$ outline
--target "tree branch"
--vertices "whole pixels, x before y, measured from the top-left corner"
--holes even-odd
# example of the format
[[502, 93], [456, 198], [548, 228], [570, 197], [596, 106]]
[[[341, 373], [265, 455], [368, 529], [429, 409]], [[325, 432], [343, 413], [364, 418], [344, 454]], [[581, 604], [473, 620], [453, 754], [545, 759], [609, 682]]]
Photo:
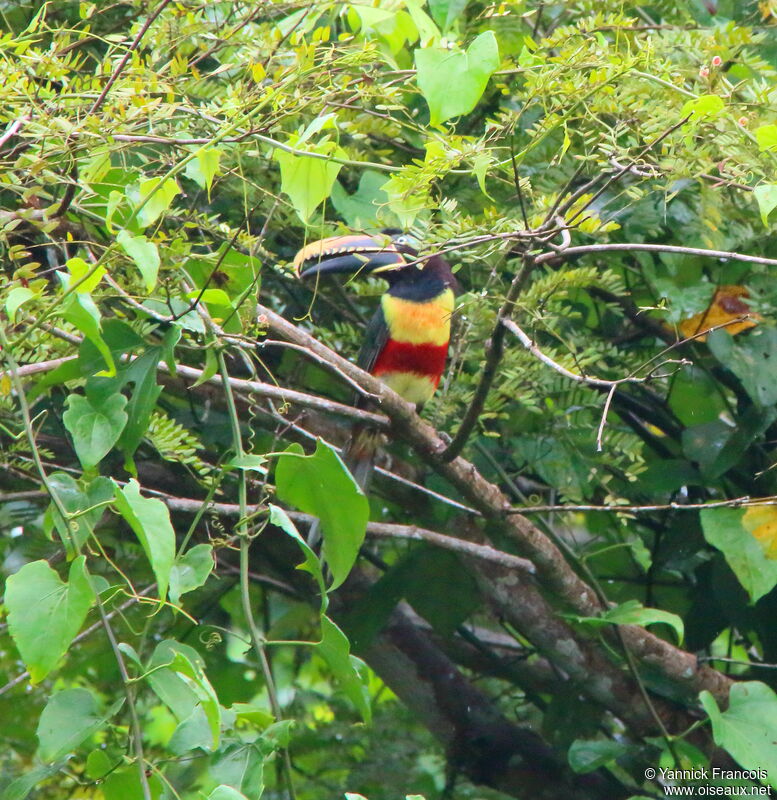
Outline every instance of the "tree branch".
[[491, 336], [487, 343], [481, 378], [468, 408], [456, 433], [448, 446], [439, 455], [440, 461], [452, 461], [461, 453], [481, 414], [492, 385], [497, 373], [497, 369], [503, 353], [505, 329], [503, 324], [511, 315], [517, 298], [530, 275], [535, 262], [528, 254], [524, 259], [521, 268], [513, 280], [503, 303], [497, 314], [496, 323]]
[[[568, 247], [564, 252], [564, 257], [609, 252], [630, 252], [639, 251], [680, 254], [732, 260], [771, 266], [777, 266], [777, 259], [773, 259], [730, 251], [726, 251], [661, 244], [641, 243], [603, 243]], [[545, 263], [559, 257], [557, 252], [547, 252], [535, 256], [535, 264]]]
[[[460, 457], [448, 462], [442, 460], [439, 455], [445, 451], [445, 444], [434, 429], [420, 418], [413, 407], [379, 380], [341, 357], [314, 338], [268, 308], [260, 305], [260, 311], [266, 315], [271, 329], [278, 335], [311, 348], [319, 355], [330, 360], [365, 388], [377, 396], [379, 405], [391, 420], [394, 434], [409, 444], [419, 456], [456, 487], [467, 501], [514, 540], [521, 554], [534, 563], [539, 580], [578, 613], [587, 616], [596, 616], [604, 610], [594, 590], [577, 575], [554, 544], [526, 518], [515, 513], [509, 501], [498, 487], [486, 481], [472, 464]], [[696, 658], [637, 626], [622, 626], [621, 631], [627, 646], [637, 658], [649, 664], [689, 694], [696, 694], [705, 688], [721, 701], [726, 701], [731, 680], [717, 671], [698, 664]], [[521, 594], [513, 592], [510, 599], [518, 616], [523, 606]]]

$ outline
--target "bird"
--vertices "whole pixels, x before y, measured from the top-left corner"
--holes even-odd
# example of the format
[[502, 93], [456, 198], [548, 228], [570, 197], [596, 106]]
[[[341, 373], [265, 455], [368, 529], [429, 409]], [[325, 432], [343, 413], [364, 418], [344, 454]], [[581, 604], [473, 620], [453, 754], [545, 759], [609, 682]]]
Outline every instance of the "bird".
[[[419, 260], [414, 238], [394, 228], [376, 234], [352, 234], [329, 237], [306, 245], [294, 257], [296, 275], [302, 280], [337, 273], [356, 275], [376, 274], [388, 281], [388, 289], [381, 297], [379, 307], [366, 327], [357, 365], [379, 379], [419, 410], [435, 393], [445, 369], [450, 338], [451, 322], [459, 285], [449, 264], [437, 254]], [[376, 452], [380, 442], [380, 434], [369, 426], [357, 424], [345, 449], [343, 459], [359, 487], [366, 492], [373, 469]]]

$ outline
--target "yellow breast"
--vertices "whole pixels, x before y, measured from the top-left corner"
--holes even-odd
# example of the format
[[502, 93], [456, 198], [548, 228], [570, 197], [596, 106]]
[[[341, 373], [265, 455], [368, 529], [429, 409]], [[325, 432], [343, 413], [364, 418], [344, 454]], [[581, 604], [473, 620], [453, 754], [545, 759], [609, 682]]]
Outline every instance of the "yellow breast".
[[454, 292], [450, 289], [446, 289], [438, 297], [428, 301], [419, 302], [398, 298], [387, 294], [382, 297], [382, 308], [393, 340], [413, 344], [431, 344], [439, 346], [444, 345], [449, 341], [451, 317], [454, 307]]

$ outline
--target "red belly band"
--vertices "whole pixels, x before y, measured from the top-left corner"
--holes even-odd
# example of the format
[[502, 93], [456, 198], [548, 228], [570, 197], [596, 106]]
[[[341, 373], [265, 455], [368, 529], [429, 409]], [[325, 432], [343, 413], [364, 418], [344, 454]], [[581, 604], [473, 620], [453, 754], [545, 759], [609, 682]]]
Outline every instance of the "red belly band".
[[413, 373], [427, 377], [432, 380], [436, 387], [445, 368], [448, 345], [416, 344], [395, 341], [390, 338], [376, 360], [371, 373], [377, 377], [383, 374], [390, 373]]

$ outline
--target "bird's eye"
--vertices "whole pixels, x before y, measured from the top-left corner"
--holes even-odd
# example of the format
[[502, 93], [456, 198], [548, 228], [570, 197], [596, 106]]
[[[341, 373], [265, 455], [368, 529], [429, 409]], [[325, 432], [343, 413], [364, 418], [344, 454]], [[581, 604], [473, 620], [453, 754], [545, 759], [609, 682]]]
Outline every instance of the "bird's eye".
[[404, 235], [400, 235], [393, 240], [395, 244], [405, 245], [409, 244], [409, 239], [408, 237]]

